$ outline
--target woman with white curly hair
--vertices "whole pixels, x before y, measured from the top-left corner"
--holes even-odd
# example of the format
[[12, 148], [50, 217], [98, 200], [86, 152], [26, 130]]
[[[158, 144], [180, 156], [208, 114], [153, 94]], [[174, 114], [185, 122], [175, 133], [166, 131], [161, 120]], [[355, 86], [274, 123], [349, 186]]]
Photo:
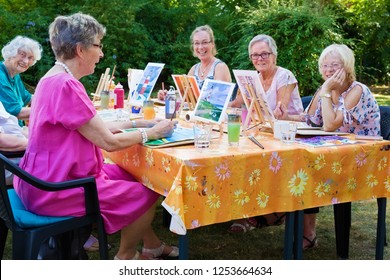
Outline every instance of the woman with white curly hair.
[[25, 87], [19, 75], [27, 70], [39, 60], [41, 59], [42, 49], [41, 45], [36, 41], [27, 37], [21, 36], [17, 36], [2, 48], [2, 55], [4, 59], [0, 64], [0, 100], [9, 114], [13, 115], [19, 119], [19, 125], [23, 126], [23, 120], [28, 120], [30, 113], [30, 108], [25, 107], [30, 103], [32, 96], [28, 90]]

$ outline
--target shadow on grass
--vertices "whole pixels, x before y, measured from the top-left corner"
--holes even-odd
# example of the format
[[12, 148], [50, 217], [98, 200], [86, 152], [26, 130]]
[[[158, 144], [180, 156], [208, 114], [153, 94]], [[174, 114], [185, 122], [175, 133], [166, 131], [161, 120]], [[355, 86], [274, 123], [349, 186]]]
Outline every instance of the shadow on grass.
[[[195, 260], [281, 260], [283, 256], [284, 226], [275, 226], [253, 230], [244, 234], [233, 234], [226, 232], [231, 223], [230, 222], [202, 227], [194, 230], [188, 230], [189, 244], [189, 258]], [[355, 260], [375, 260], [375, 254], [376, 224], [377, 210], [376, 200], [365, 201], [352, 203], [352, 220], [350, 242], [350, 259]], [[321, 207], [317, 220], [317, 234], [319, 242], [319, 246], [304, 252], [303, 258], [307, 260], [337, 260], [334, 229], [333, 210], [332, 206]], [[168, 244], [178, 245], [178, 237], [162, 225], [162, 210], [160, 206], [155, 217], [154, 227], [160, 238]], [[114, 247], [110, 252], [110, 257], [113, 258], [117, 250], [119, 242], [119, 234], [109, 235], [109, 241]], [[390, 261], [390, 249], [387, 245], [384, 252], [384, 258]], [[89, 254], [90, 259], [99, 259], [98, 253]], [[390, 233], [390, 227], [387, 222], [387, 232]]]

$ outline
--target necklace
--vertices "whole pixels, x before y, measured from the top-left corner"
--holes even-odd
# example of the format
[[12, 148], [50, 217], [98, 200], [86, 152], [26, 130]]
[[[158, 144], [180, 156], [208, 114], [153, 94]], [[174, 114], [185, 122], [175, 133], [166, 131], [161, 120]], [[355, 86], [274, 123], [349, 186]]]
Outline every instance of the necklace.
[[276, 67], [273, 71], [272, 69], [271, 75], [269, 75], [265, 80], [263, 75], [264, 74], [260, 73], [261, 78], [261, 82], [265, 91], [267, 92], [273, 81], [275, 74], [277, 70], [277, 68]]
[[72, 76], [73, 78], [74, 76], [70, 70], [67, 66], [67, 65], [61, 62], [57, 61], [56, 60], [55, 65], [57, 65], [62, 66], [68, 74]]
[[206, 66], [202, 72], [201, 65], [200, 67], [201, 77], [203, 78], [206, 71], [209, 67], [211, 63], [211, 60]]

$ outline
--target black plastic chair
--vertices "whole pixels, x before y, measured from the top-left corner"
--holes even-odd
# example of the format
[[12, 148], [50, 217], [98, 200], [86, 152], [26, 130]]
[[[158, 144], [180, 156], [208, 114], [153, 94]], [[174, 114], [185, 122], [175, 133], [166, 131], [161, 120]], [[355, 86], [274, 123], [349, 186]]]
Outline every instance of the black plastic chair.
[[[335, 203], [334, 208], [335, 231], [336, 237], [336, 245], [337, 255], [342, 259], [348, 259], [349, 255], [349, 242], [351, 222], [351, 202], [346, 203], [336, 204]], [[378, 211], [377, 222], [376, 249], [375, 259], [383, 259], [384, 246], [387, 246], [386, 235], [386, 210], [387, 198], [377, 198]], [[390, 106], [380, 106], [380, 110], [381, 120], [380, 124], [381, 128], [381, 134], [384, 139], [390, 140]]]
[[305, 110], [310, 103], [313, 97], [314, 96], [303, 96], [305, 97], [301, 97], [302, 105], [303, 103], [303, 107]]
[[[12, 231], [12, 259], [37, 259], [42, 243], [52, 237], [67, 233], [93, 225], [97, 225], [99, 244], [100, 259], [108, 259], [107, 239], [102, 218], [100, 213], [100, 209], [95, 179], [94, 177], [90, 177], [68, 181], [52, 183], [41, 180], [33, 176], [20, 168], [4, 155], [0, 154], [0, 188], [1, 192], [0, 201], [0, 229], [1, 234], [0, 241], [0, 252], [2, 258], [8, 233], [8, 229]], [[31, 185], [45, 191], [55, 192], [75, 188], [84, 188], [86, 214], [81, 217], [49, 217], [39, 216], [22, 209], [18, 209], [22, 204], [16, 193], [10, 186], [6, 186], [5, 173], [6, 169]], [[26, 217], [23, 215], [35, 215], [34, 219], [37, 224], [36, 226], [26, 226], [20, 221]], [[71, 255], [70, 248], [66, 246], [62, 246], [63, 253], [62, 255], [64, 259], [68, 259]]]

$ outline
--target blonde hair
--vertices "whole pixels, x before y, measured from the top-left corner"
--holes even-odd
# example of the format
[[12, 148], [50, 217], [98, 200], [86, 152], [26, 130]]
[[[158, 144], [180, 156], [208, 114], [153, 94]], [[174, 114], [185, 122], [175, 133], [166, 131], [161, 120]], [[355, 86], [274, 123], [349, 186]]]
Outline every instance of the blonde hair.
[[318, 64], [320, 74], [322, 73], [321, 70], [321, 66], [326, 58], [331, 55], [335, 55], [339, 57], [343, 64], [343, 66], [347, 74], [347, 79], [350, 83], [356, 80], [355, 67], [355, 59], [353, 51], [347, 46], [343, 44], [332, 44], [325, 48], [322, 52], [319, 59]]
[[195, 51], [193, 47], [193, 38], [196, 33], [203, 31], [207, 32], [210, 37], [210, 41], [213, 45], [212, 53], [214, 57], [217, 53], [217, 52], [215, 44], [215, 39], [213, 31], [209, 25], [204, 25], [196, 28], [192, 33], [190, 37], [191, 49], [192, 53], [193, 51], [193, 56], [196, 57]]

